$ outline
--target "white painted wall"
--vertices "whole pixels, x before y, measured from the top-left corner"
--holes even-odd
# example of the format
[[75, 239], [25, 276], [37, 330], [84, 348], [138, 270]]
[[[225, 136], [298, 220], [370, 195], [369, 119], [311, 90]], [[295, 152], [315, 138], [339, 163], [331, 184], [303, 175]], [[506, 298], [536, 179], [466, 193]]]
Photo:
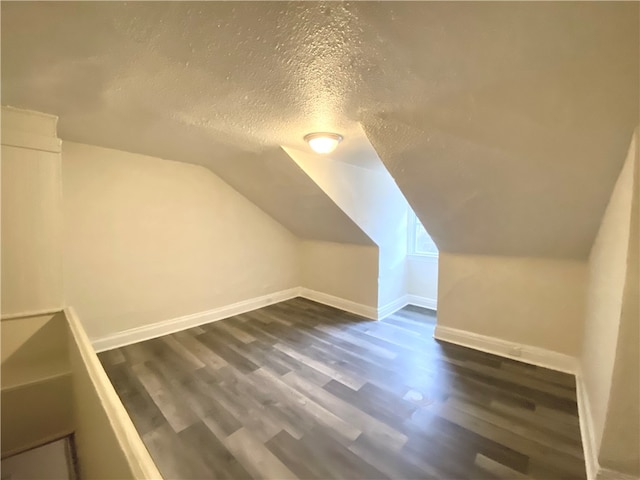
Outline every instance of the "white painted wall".
[[56, 116], [2, 107], [2, 175], [1, 212], [2, 276], [1, 280], [2, 314], [6, 315], [60, 308], [63, 306], [61, 220], [61, 172], [60, 143], [56, 136]]
[[368, 142], [363, 142], [358, 155], [367, 155], [379, 163], [378, 169], [360, 167], [341, 160], [288, 148], [284, 149], [300, 166], [325, 192], [379, 247], [378, 294], [378, 307], [383, 307], [401, 298], [406, 294], [405, 279], [405, 259], [407, 251], [407, 212], [408, 204], [392, 178], [377, 158], [377, 155]]
[[406, 259], [406, 284], [407, 294], [410, 295], [413, 302], [422, 304], [420, 306], [429, 306], [434, 309], [437, 305], [438, 285], [438, 257], [412, 255], [408, 255]]
[[640, 245], [638, 222], [640, 218], [638, 178], [638, 163], [636, 159], [636, 186], [634, 190], [629, 248], [629, 255], [627, 259], [627, 275], [622, 306], [617, 349], [605, 425], [599, 455], [599, 462], [602, 467], [618, 472], [622, 472], [640, 478], [640, 399], [640, 285], [639, 276], [640, 262], [638, 245]]
[[[589, 258], [589, 276], [585, 332], [581, 355], [582, 380], [585, 388], [591, 436], [590, 440], [601, 465], [624, 470], [638, 475], [640, 471], [638, 419], [638, 315], [638, 206], [638, 154], [637, 133], [631, 143], [626, 160], [611, 196]], [[608, 430], [609, 443], [605, 446], [603, 434]], [[618, 376], [614, 383], [614, 374], [617, 370]]]
[[580, 350], [584, 309], [584, 300], [587, 271], [586, 262], [554, 259], [460, 255], [440, 252], [438, 298], [438, 326], [458, 329], [523, 345], [536, 347], [576, 357]]
[[56, 134], [57, 117], [33, 112], [2, 107], [2, 166], [1, 227], [2, 265], [1, 291], [3, 319], [0, 323], [2, 387], [2, 456], [10, 455], [72, 432], [69, 364], [65, 346], [67, 337], [63, 318], [50, 313], [25, 317], [19, 314], [58, 310], [63, 307], [61, 217], [61, 170], [60, 143]]
[[65, 294], [67, 303], [75, 307], [90, 337], [95, 338], [180, 316], [204, 311], [299, 285], [298, 240], [287, 230], [204, 167], [64, 141], [62, 166], [64, 201]]
[[73, 431], [70, 365], [67, 347], [68, 332], [64, 316], [59, 313], [20, 318], [5, 319], [0, 323], [1, 355], [1, 372], [2, 376], [1, 389], [2, 419], [1, 428], [3, 457], [17, 453], [72, 433]]
[[374, 246], [366, 246], [315, 241], [302, 241], [300, 249], [301, 273], [301, 283], [303, 287], [377, 309], [378, 303], [378, 248]]
[[582, 348], [582, 360], [583, 375], [588, 394], [594, 430], [598, 449], [603, 430], [615, 357], [627, 266], [628, 245], [630, 232], [631, 206], [633, 183], [633, 164], [629, 155], [619, 177], [604, 215], [601, 226], [592, 249], [589, 260], [589, 280], [584, 342]]

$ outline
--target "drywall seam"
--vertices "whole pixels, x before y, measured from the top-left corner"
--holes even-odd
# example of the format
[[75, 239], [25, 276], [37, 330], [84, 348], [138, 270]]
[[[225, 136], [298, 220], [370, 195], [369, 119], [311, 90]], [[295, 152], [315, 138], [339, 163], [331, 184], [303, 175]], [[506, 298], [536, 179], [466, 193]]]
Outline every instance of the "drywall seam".
[[299, 288], [293, 288], [245, 300], [228, 305], [155, 323], [129, 329], [113, 334], [91, 340], [92, 345], [97, 352], [108, 350], [166, 335], [204, 324], [213, 322], [244, 313], [276, 303], [295, 298], [299, 292]]
[[305, 287], [301, 287], [299, 291], [299, 296], [348, 312], [374, 320], [378, 320], [378, 308], [362, 304], [314, 290], [309, 289]]
[[[478, 334], [453, 328], [437, 325], [434, 334], [434, 338], [444, 341], [467, 347], [508, 358], [543, 367], [575, 375], [577, 371], [577, 358], [549, 350]], [[519, 354], [514, 354], [510, 352], [519, 352]]]

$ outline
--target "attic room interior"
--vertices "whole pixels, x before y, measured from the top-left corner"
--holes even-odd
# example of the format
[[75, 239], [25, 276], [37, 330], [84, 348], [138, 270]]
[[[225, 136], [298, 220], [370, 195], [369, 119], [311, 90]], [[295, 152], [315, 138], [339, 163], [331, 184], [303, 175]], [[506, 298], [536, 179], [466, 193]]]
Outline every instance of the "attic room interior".
[[640, 342], [638, 205], [640, 146], [640, 2], [1, 2], [1, 479], [47, 478], [164, 479], [636, 479], [640, 478]]

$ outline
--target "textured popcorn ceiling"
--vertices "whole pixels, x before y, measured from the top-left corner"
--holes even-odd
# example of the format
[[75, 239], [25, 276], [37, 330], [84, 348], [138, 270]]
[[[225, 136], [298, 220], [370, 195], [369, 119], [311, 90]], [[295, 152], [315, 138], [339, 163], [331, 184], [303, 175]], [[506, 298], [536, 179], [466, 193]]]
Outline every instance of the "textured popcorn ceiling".
[[[301, 237], [361, 241], [361, 232], [340, 223], [340, 213], [277, 146], [304, 148], [303, 134], [321, 130], [338, 131], [345, 136], [343, 160], [370, 168], [378, 160], [359, 155], [360, 125], [442, 251], [533, 256], [586, 257], [638, 118], [639, 18], [638, 3], [520, 3], [397, 2], [315, 3], [244, 2], [2, 3], [2, 103], [57, 114], [61, 138], [206, 165]], [[305, 207], [290, 208], [296, 201]]]

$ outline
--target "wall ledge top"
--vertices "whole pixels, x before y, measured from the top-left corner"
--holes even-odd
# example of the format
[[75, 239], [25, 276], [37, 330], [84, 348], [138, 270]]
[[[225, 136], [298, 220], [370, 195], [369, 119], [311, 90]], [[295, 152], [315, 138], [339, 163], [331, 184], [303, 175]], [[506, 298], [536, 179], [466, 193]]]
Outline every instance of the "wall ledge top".
[[61, 141], [57, 136], [57, 128], [58, 116], [32, 111], [3, 106], [1, 118], [2, 134], [2, 144], [5, 145], [46, 151], [50, 151], [58, 153], [61, 149]]

